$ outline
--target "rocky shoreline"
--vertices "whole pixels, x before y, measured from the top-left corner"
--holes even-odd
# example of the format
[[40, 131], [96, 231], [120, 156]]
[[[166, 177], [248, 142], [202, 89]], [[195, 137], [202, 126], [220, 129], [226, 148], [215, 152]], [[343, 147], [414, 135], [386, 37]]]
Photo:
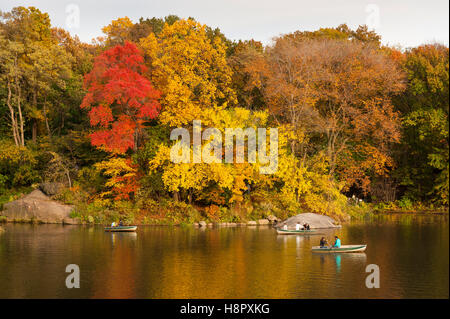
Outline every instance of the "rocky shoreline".
[[204, 221], [197, 222], [192, 225], [195, 227], [212, 227], [214, 226], [225, 227], [252, 226], [273, 226], [277, 225], [278, 221], [278, 219], [274, 216], [270, 216], [266, 219], [260, 219], [256, 221], [249, 221], [245, 223], [225, 222], [212, 223], [208, 223]]
[[[82, 221], [80, 218], [72, 218], [70, 214], [74, 211], [74, 206], [62, 204], [52, 199], [38, 188], [30, 193], [19, 199], [5, 204], [4, 209], [0, 214], [0, 221], [22, 223], [36, 223], [74, 225], [79, 225], [100, 224], [98, 223]], [[266, 218], [239, 223], [231, 222], [208, 222], [203, 220], [193, 223], [193, 226], [198, 228], [213, 227], [242, 227], [269, 226], [280, 227], [287, 225], [288, 229], [294, 229], [297, 223], [303, 224], [308, 223], [311, 228], [335, 228], [340, 226], [336, 224], [334, 220], [328, 216], [310, 213], [302, 213], [282, 221], [272, 214]], [[136, 223], [136, 225], [160, 225], [156, 224]]]

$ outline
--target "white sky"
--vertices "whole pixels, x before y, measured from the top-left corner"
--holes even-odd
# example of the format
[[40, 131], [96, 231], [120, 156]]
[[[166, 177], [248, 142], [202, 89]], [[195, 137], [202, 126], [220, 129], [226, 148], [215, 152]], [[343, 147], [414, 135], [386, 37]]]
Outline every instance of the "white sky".
[[[101, 28], [117, 18], [127, 16], [135, 22], [141, 17], [163, 17], [173, 13], [183, 18], [193, 17], [198, 21], [213, 27], [218, 27], [229, 38], [235, 40], [252, 38], [267, 44], [275, 36], [297, 30], [315, 30], [321, 27], [335, 27], [342, 23], [347, 23], [352, 29], [361, 24], [370, 24], [382, 37], [383, 44], [396, 45], [407, 47], [434, 42], [449, 44], [449, 0], [443, 0], [244, 0], [124, 0], [120, 1], [110, 0], [60, 0], [20, 1], [2, 0], [0, 10], [7, 11], [16, 6], [34, 6], [45, 12], [49, 13], [53, 26], [62, 27], [79, 36], [82, 41], [90, 42], [92, 38], [102, 35]], [[66, 10], [70, 9], [70, 3], [79, 7], [79, 27], [71, 26], [74, 21]]]

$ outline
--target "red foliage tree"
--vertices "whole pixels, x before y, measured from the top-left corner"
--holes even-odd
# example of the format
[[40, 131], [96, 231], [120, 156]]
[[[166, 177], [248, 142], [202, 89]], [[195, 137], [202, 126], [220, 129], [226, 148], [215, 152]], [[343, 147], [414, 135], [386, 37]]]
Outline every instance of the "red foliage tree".
[[160, 109], [159, 98], [161, 93], [153, 87], [150, 81], [143, 76], [147, 69], [144, 64], [144, 60], [137, 47], [133, 43], [127, 42], [122, 46], [119, 45], [104, 52], [96, 58], [91, 72], [85, 76], [84, 84], [88, 92], [82, 101], [81, 108], [89, 109], [90, 125], [98, 127], [97, 131], [91, 134], [91, 144], [113, 153], [124, 153], [130, 148], [136, 150], [140, 139], [143, 124], [146, 120], [156, 118]]

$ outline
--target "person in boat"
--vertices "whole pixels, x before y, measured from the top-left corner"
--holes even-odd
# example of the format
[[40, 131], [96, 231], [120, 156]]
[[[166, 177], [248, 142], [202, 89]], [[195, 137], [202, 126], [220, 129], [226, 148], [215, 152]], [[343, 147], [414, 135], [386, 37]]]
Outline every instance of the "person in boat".
[[310, 230], [310, 228], [309, 224], [305, 223], [303, 226], [304, 229], [306, 230]]
[[302, 230], [301, 229], [301, 224], [298, 222], [297, 221], [296, 227], [296, 231]]
[[112, 222], [111, 227], [116, 227], [116, 223], [114, 222]]
[[120, 219], [118, 227], [119, 226], [123, 226], [123, 223]]
[[335, 242], [333, 246], [331, 247], [334, 248], [340, 248], [341, 246], [341, 242], [339, 238], [337, 237], [339, 236], [335, 236]]
[[283, 226], [283, 230], [288, 230], [288, 228], [286, 224]]
[[320, 241], [320, 247], [322, 248], [328, 246], [328, 242], [325, 237], [322, 237]]

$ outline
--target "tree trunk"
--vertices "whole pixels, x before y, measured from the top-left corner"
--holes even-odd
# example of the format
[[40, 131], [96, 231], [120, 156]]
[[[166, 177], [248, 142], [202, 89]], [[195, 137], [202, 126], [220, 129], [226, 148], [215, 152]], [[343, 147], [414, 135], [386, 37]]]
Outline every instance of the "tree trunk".
[[133, 150], [135, 153], [138, 149], [140, 136], [140, 130], [137, 126], [134, 133], [134, 143]]
[[[38, 130], [37, 124], [38, 126], [37, 119], [35, 118], [33, 118], [32, 131], [32, 141], [35, 142], [36, 142], [37, 138], [37, 128]], [[37, 109], [37, 90], [35, 87], [33, 94], [33, 104], [36, 109]]]
[[9, 109], [10, 113], [11, 121], [11, 125], [14, 141], [16, 145], [16, 146], [20, 146], [18, 130], [16, 118], [15, 114], [14, 109], [11, 103], [11, 98], [12, 94], [11, 89], [11, 85], [9, 81], [8, 82], [8, 90], [7, 105]]
[[192, 188], [189, 188], [188, 193], [188, 200], [189, 204], [192, 204], [193, 198], [193, 192]]
[[69, 187], [70, 189], [72, 186], [72, 185], [69, 171], [67, 169], [66, 171], [66, 175], [68, 179]]
[[32, 130], [32, 141], [35, 142], [36, 142], [37, 138], [37, 120], [35, 119], [33, 119]]
[[44, 102], [43, 109], [43, 110], [45, 121], [46, 126], [49, 138], [53, 137], [52, 136], [51, 131], [49, 125], [47, 114], [46, 105], [46, 97]]
[[19, 80], [17, 75], [16, 73], [15, 82], [17, 98], [17, 107], [19, 116], [19, 120], [20, 126], [19, 125], [18, 130], [20, 127], [20, 136], [19, 141], [21, 146], [24, 146], [24, 124], [21, 107], [21, 89], [19, 84]]

